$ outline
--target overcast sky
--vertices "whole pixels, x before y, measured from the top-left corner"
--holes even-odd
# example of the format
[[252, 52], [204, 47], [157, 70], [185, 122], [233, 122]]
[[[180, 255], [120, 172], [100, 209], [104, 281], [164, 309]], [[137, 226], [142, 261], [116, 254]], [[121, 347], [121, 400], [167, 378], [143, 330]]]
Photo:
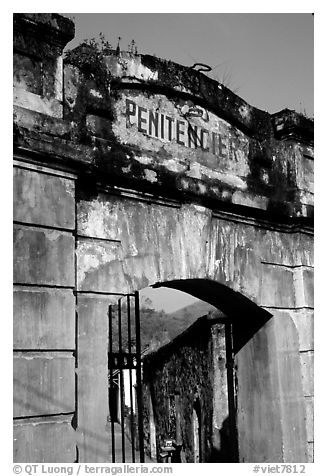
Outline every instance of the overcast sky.
[[88, 38], [97, 37], [101, 31], [115, 48], [120, 35], [122, 49], [127, 49], [131, 40], [135, 40], [139, 53], [154, 54], [159, 57], [172, 60], [183, 65], [191, 65], [195, 62], [205, 63], [213, 67], [212, 76], [223, 82], [235, 92], [252, 105], [272, 113], [276, 112], [286, 107], [313, 116], [313, 71], [314, 19], [311, 13], [144, 13], [70, 13], [75, 17], [76, 29], [76, 38], [67, 46], [71, 48]]
[[[180, 291], [169, 288], [148, 288], [143, 289], [140, 293], [141, 304], [145, 307], [152, 307], [158, 311], [163, 310], [167, 313], [171, 313], [176, 311], [181, 308], [192, 304], [198, 301], [198, 299], [190, 295]], [[146, 302], [147, 298], [151, 301], [151, 305]]]

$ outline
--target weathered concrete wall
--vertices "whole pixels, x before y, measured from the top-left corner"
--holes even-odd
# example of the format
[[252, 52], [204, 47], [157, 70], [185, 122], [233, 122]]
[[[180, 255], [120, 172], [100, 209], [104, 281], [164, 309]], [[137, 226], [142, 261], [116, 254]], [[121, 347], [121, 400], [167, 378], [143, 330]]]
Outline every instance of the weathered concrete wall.
[[[77, 251], [80, 264], [78, 282], [81, 289], [88, 290], [119, 292], [142, 288], [157, 282], [196, 277], [213, 279], [243, 293], [257, 303], [268, 308], [280, 307], [285, 308], [303, 307], [304, 302], [296, 302], [296, 292], [300, 292], [297, 276], [300, 270], [305, 271], [307, 289], [312, 278], [312, 237], [306, 234], [281, 232], [246, 223], [241, 218], [233, 217], [233, 221], [216, 217], [211, 210], [194, 204], [166, 205], [153, 201], [149, 203], [130, 199], [126, 196], [117, 197], [110, 194], [101, 193], [88, 196], [85, 192], [78, 204], [78, 222], [81, 233], [88, 233], [92, 241], [83, 237]], [[312, 307], [312, 302], [306, 302], [305, 307]]]
[[107, 359], [108, 345], [108, 306], [113, 301], [103, 296], [86, 296], [80, 295], [78, 299], [78, 383], [77, 391], [78, 419], [77, 441], [79, 452], [79, 462], [110, 462], [109, 433], [107, 423], [109, 414], [108, 391], [108, 363]]
[[[74, 461], [77, 444], [79, 461], [100, 462], [109, 460], [106, 424], [108, 413], [107, 380], [107, 306], [117, 300], [119, 293], [132, 292], [157, 282], [191, 278], [213, 279], [241, 293], [272, 314], [271, 322], [238, 351], [238, 422], [240, 434], [245, 435], [240, 445], [240, 461], [268, 460], [291, 461], [312, 461], [313, 253], [312, 225], [313, 203], [313, 122], [288, 110], [272, 116], [249, 105], [222, 85], [193, 70], [148, 56], [108, 53], [97, 56], [88, 48], [70, 55], [63, 67], [62, 49], [73, 35], [73, 23], [57, 15], [18, 14], [15, 19], [14, 143], [15, 147], [14, 228], [14, 344], [17, 367], [16, 380], [25, 389], [16, 393], [15, 453], [17, 461]], [[270, 426], [265, 432], [262, 423], [270, 401], [274, 401], [274, 419], [267, 420]], [[251, 324], [251, 315], [233, 316], [241, 325]], [[256, 410], [255, 424], [248, 434], [248, 420]], [[28, 406], [37, 394], [37, 409]], [[32, 390], [26, 383], [27, 374], [35, 385]], [[56, 402], [52, 401], [52, 388], [57, 388]], [[65, 381], [65, 394], [61, 392], [60, 380]], [[71, 425], [78, 428], [74, 440]], [[256, 369], [249, 377], [248, 367]], [[277, 442], [282, 437], [283, 451]]]
[[13, 432], [14, 436], [13, 461], [23, 463], [29, 462], [48, 463], [72, 463], [75, 459], [75, 433], [72, 427], [72, 418], [68, 416], [52, 416], [46, 419], [42, 418], [33, 418], [21, 420], [15, 420]]
[[55, 117], [60, 118], [63, 110], [62, 103], [63, 96], [62, 83], [63, 62], [62, 53], [64, 47], [74, 36], [74, 26], [71, 21], [57, 14], [30, 14], [14, 14], [14, 103], [20, 106], [30, 108], [32, 103], [35, 111]]
[[74, 432], [71, 425], [75, 410], [75, 299], [73, 292], [75, 281], [74, 239], [72, 232], [75, 226], [74, 180], [66, 174], [16, 161], [14, 171], [14, 260], [14, 415], [15, 419], [14, 434], [14, 461], [33, 462], [37, 461], [52, 462], [60, 461], [71, 462], [75, 461], [76, 445]]
[[301, 382], [301, 371], [296, 339], [292, 325], [288, 320], [279, 321], [273, 318], [236, 354], [237, 373], [238, 427], [240, 461], [255, 462], [262, 462], [285, 461], [292, 462], [307, 461], [307, 438], [305, 426], [305, 411], [303, 393]]
[[[186, 205], [176, 208], [133, 201], [121, 197], [107, 196], [102, 192], [96, 200], [93, 196], [88, 204], [85, 193], [79, 207], [83, 229], [92, 235], [92, 227], [100, 232], [99, 241], [93, 240], [91, 247], [79, 248], [79, 262], [84, 264], [78, 267], [80, 289], [96, 292], [129, 292], [133, 289], [140, 289], [156, 282], [199, 277], [213, 279], [243, 293], [276, 316], [276, 322], [263, 329], [247, 347], [242, 348], [237, 356], [239, 389], [238, 398], [240, 412], [238, 421], [242, 445], [249, 443], [251, 450], [250, 454], [244, 446], [240, 446], [240, 455], [244, 461], [263, 461], [268, 460], [306, 461], [306, 434], [304, 413], [305, 395], [301, 383], [301, 366], [305, 370], [300, 352], [298, 332], [294, 326], [291, 315], [301, 312], [312, 326], [310, 302], [303, 307], [303, 300], [299, 303], [297, 296], [300, 292], [297, 278], [300, 269], [312, 270], [312, 241], [309, 236], [268, 230], [248, 224], [213, 218], [209, 210], [193, 205]], [[292, 412], [289, 411], [290, 400], [281, 397], [287, 390], [287, 382], [293, 382]], [[297, 441], [287, 443], [288, 430], [284, 429], [284, 440], [282, 424], [297, 434]], [[259, 404], [249, 398], [260, 381], [260, 385], [257, 397]], [[251, 434], [249, 428], [253, 429], [253, 445], [241, 433]], [[251, 327], [251, 315], [238, 316], [238, 320], [246, 320]], [[277, 411], [270, 411], [271, 419], [266, 416], [273, 400]], [[271, 438], [275, 439], [278, 449], [272, 450]], [[290, 341], [284, 350], [282, 342], [286, 337]], [[267, 435], [267, 424], [270, 429], [268, 439], [263, 439], [263, 433]], [[257, 362], [255, 373], [249, 362]], [[283, 359], [285, 352], [289, 353], [286, 364]], [[103, 241], [106, 236], [117, 242]], [[253, 413], [257, 414], [258, 424], [252, 417]], [[254, 406], [252, 410], [248, 407], [250, 400]], [[244, 413], [252, 423], [244, 419]]]

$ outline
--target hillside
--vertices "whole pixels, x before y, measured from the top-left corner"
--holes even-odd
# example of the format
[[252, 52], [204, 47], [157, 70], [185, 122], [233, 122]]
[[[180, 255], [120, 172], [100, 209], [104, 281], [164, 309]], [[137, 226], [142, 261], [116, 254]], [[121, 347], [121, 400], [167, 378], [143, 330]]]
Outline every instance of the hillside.
[[159, 311], [149, 308], [141, 308], [141, 340], [143, 350], [148, 349], [153, 351], [154, 350], [165, 344], [174, 338], [188, 327], [198, 318], [206, 314], [210, 311], [215, 310], [215, 308], [207, 303], [202, 301], [198, 301], [193, 304], [187, 306], [175, 312], [167, 314], [163, 311]]

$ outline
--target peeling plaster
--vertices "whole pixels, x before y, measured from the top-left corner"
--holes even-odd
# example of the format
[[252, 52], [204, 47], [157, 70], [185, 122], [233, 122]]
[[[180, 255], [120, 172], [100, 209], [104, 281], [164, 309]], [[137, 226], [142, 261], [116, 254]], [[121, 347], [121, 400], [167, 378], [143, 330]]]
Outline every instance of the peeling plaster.
[[95, 97], [101, 99], [103, 98], [102, 94], [98, 91], [93, 89], [90, 89], [90, 94]]
[[100, 266], [122, 258], [121, 253], [121, 248], [119, 244], [113, 243], [107, 244], [107, 246], [95, 242], [89, 243], [79, 243], [76, 253], [78, 264], [78, 285], [80, 286], [83, 282], [87, 274], [100, 267]]
[[80, 202], [78, 212], [78, 222], [79, 232], [89, 236], [111, 239], [119, 239], [118, 229], [117, 231], [118, 210], [109, 203], [101, 200], [94, 200], [87, 203], [87, 208], [83, 202]]
[[134, 158], [140, 163], [144, 164], [145, 165], [152, 164], [153, 162], [153, 158], [144, 156], [137, 156], [137, 154]]
[[253, 196], [247, 195], [239, 191], [237, 191], [233, 193], [232, 198], [232, 203], [239, 204], [255, 208], [263, 209], [263, 210], [267, 209], [267, 205], [268, 201], [267, 197], [257, 195]]
[[122, 169], [121, 170], [125, 173], [129, 173], [131, 170], [131, 165], [127, 166], [129, 167], [122, 167]]
[[193, 163], [190, 168], [190, 171], [186, 172], [186, 176], [194, 178], [201, 179], [209, 178], [215, 180], [219, 180], [219, 181], [235, 188], [238, 188], [242, 190], [246, 190], [247, 186], [246, 181], [239, 177], [229, 174], [224, 173], [210, 169], [197, 163]]
[[47, 240], [48, 239], [51, 241], [55, 241], [62, 236], [62, 233], [58, 231], [50, 231], [52, 232], [48, 232], [46, 236], [47, 236]]
[[243, 106], [239, 107], [239, 112], [242, 117], [246, 119], [250, 119], [251, 115], [251, 113], [250, 109], [248, 105], [241, 105]]
[[116, 77], [122, 78], [127, 77], [135, 80], [147, 81], [151, 80], [155, 81], [158, 80], [158, 71], [154, 71], [149, 68], [141, 63], [141, 58], [136, 55], [131, 57], [128, 53], [121, 52], [121, 56], [110, 56], [106, 57], [106, 61], [110, 69], [110, 71], [114, 71]]
[[157, 173], [155, 171], [147, 169], [144, 170], [145, 176], [145, 178], [149, 181], [153, 183], [158, 181], [157, 177]]
[[184, 171], [187, 170], [187, 165], [183, 164], [178, 161], [178, 158], [174, 158], [170, 159], [164, 160], [161, 162], [166, 169], [170, 171], [179, 173]]

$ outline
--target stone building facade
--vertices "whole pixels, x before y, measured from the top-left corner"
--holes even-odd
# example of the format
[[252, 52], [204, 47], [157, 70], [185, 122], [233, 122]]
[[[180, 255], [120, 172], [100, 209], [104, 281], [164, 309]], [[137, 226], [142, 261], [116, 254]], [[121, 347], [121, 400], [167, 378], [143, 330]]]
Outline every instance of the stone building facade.
[[253, 107], [225, 87], [198, 71], [198, 66], [186, 67], [147, 55], [135, 55], [82, 45], [63, 58], [63, 48], [74, 37], [74, 23], [58, 14], [14, 14], [14, 460], [18, 462], [110, 462], [107, 425], [108, 409], [108, 305], [116, 303], [119, 296], [153, 285], [163, 285], [186, 291], [214, 305], [228, 317], [232, 330], [238, 461], [266, 461], [307, 462], [313, 459], [313, 121], [287, 109], [272, 115]]

